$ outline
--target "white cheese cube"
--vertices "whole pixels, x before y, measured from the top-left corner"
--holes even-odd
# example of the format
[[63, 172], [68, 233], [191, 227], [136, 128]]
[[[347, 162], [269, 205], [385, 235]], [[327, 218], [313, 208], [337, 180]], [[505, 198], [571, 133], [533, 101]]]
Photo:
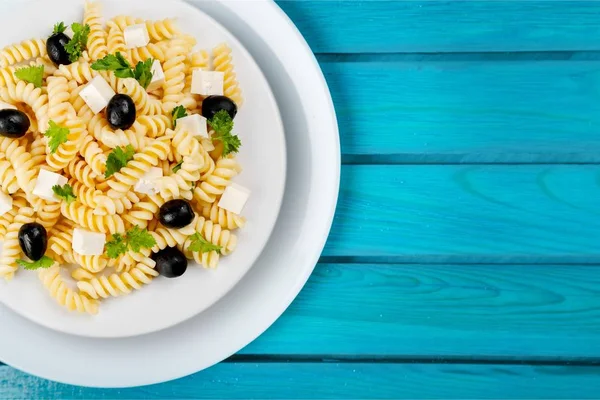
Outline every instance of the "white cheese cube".
[[201, 115], [197, 114], [193, 114], [185, 117], [180, 118], [176, 120], [177, 124], [177, 128], [182, 129], [186, 131], [195, 136], [203, 137], [208, 139], [209, 137], [207, 126], [207, 119]]
[[79, 94], [92, 111], [96, 114], [103, 110], [107, 106], [109, 102], [116, 93], [110, 86], [102, 76], [96, 76], [81, 90]]
[[142, 194], [153, 195], [158, 191], [157, 182], [161, 178], [163, 177], [163, 169], [155, 167], [151, 167], [149, 171], [144, 174], [140, 179], [134, 186], [134, 191]]
[[106, 235], [102, 233], [91, 232], [80, 228], [73, 229], [72, 250], [81, 255], [102, 255], [103, 253], [106, 240]]
[[205, 96], [212, 95], [223, 95], [224, 73], [219, 71], [205, 71], [199, 68], [192, 70], [192, 82], [191, 93]]
[[231, 183], [225, 190], [218, 204], [218, 206], [228, 211], [232, 212], [240, 215], [246, 203], [249, 198], [251, 191], [243, 186], [233, 183]]
[[4, 102], [0, 101], [0, 110], [9, 109], [17, 110], [17, 107], [11, 104]]
[[135, 25], [127, 26], [124, 31], [125, 44], [128, 49], [147, 46], [150, 41], [150, 37], [147, 28], [145, 24], [137, 24]]
[[147, 89], [148, 91], [152, 91], [158, 89], [162, 86], [165, 81], [165, 76], [161, 64], [159, 60], [154, 60], [151, 69], [152, 74], [152, 78], [150, 83]]
[[71, 39], [73, 38], [74, 33], [71, 26], [68, 26], [63, 33]]
[[2, 192], [0, 192], [0, 216], [4, 215], [5, 214], [12, 209], [13, 204], [13, 200], [11, 196]]
[[53, 193], [52, 187], [56, 185], [63, 186], [69, 181], [66, 177], [42, 168], [39, 172], [37, 179], [36, 184], [33, 190], [33, 194], [43, 199], [50, 201], [60, 201], [61, 199]]

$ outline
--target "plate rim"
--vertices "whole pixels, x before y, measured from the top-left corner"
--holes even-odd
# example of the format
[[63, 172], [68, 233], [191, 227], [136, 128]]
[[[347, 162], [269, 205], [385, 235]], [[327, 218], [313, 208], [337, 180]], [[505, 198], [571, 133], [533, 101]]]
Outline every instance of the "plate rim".
[[[245, 46], [228, 28], [201, 9], [185, 1], [179, 0], [177, 2], [184, 8], [193, 9], [195, 13], [200, 13], [213, 24], [223, 31], [227, 37], [228, 43], [234, 43], [237, 49], [250, 63], [264, 83], [267, 91], [265, 102], [272, 105], [274, 110], [273, 116], [279, 133], [278, 137], [283, 151], [278, 151], [279, 167], [281, 172], [279, 175], [281, 180], [277, 188], [276, 200], [273, 204], [275, 212], [272, 216], [267, 232], [258, 242], [260, 249], [254, 253], [251, 261], [244, 263], [247, 267], [233, 279], [227, 282], [212, 300], [201, 307], [197, 307], [191, 312], [182, 317], [171, 320], [165, 323], [158, 323], [151, 326], [144, 325], [144, 329], [135, 330], [126, 328], [118, 331], [94, 331], [93, 327], [87, 328], [66, 329], [71, 325], [55, 323], [47, 319], [40, 319], [39, 315], [33, 313], [28, 309], [14, 308], [15, 302], [6, 302], [0, 297], [0, 304], [9, 308], [14, 312], [35, 323], [49, 329], [65, 334], [90, 338], [107, 339], [114, 339], [132, 337], [149, 334], [168, 329], [195, 317], [219, 301], [240, 282], [252, 268], [269, 242], [279, 217], [283, 202], [287, 177], [287, 143], [285, 135], [285, 129], [278, 103], [270, 83], [254, 57]], [[45, 0], [29, 0], [28, 4], [34, 6], [39, 3], [47, 4]], [[106, 0], [98, 0], [101, 4]], [[38, 290], [46, 290], [40, 286]]]
[[[18, 330], [6, 330], [4, 337], [11, 336], [29, 343], [30, 354], [49, 353], [36, 360], [24, 356], [16, 349], [12, 349], [10, 340], [0, 340], [0, 351], [5, 362], [20, 369], [44, 378], [71, 384], [98, 387], [126, 387], [157, 383], [185, 376], [208, 367], [239, 350], [265, 331], [285, 310], [296, 296], [312, 272], [321, 253], [330, 230], [339, 192], [340, 170], [339, 134], [335, 112], [329, 90], [321, 70], [304, 39], [282, 10], [270, 0], [256, 0], [245, 5], [241, 2], [222, 2], [211, 4], [212, 12], [207, 12], [205, 6], [201, 7], [205, 12], [227, 25], [230, 21], [224, 22], [225, 16], [232, 13], [231, 20], [239, 21], [246, 12], [246, 18], [260, 7], [261, 19], [254, 22], [259, 27], [267, 14], [271, 17], [279, 16], [287, 24], [286, 31], [293, 34], [305, 53], [303, 56], [311, 59], [310, 71], [323, 83], [320, 103], [327, 103], [331, 109], [322, 114], [320, 109], [316, 111], [332, 122], [327, 131], [328, 144], [336, 152], [329, 152], [333, 161], [327, 172], [328, 184], [325, 188], [327, 203], [323, 207], [328, 216], [318, 220], [319, 230], [322, 234], [311, 248], [310, 262], [305, 261], [290, 283], [285, 285], [289, 295], [278, 298], [277, 305], [262, 313], [261, 318], [257, 318], [250, 334], [230, 340], [226, 346], [229, 350], [200, 361], [192, 356], [194, 347], [186, 349], [185, 358], [174, 363], [166, 375], [163, 370], [159, 376], [146, 365], [146, 375], [133, 377], [122, 374], [123, 370], [105, 375], [93, 373], [101, 371], [101, 365], [85, 371], [75, 368], [69, 369], [70, 374], [62, 373], [56, 369], [52, 354], [60, 354], [65, 359], [70, 357], [72, 362], [84, 362], [75, 358], [73, 347], [91, 348], [100, 356], [107, 354], [105, 363], [113, 363], [118, 348], [129, 353], [132, 357], [137, 350], [142, 354], [145, 349], [136, 349], [135, 342], [125, 339], [103, 340], [65, 337], [35, 325], [31, 330], [32, 323], [16, 315], [4, 307], [0, 307], [0, 320], [11, 321]], [[149, 335], [147, 341], [152, 341], [154, 337], [164, 336], [165, 332], [171, 332], [183, 336], [182, 332], [202, 317], [197, 315], [195, 319], [162, 332]], [[232, 292], [211, 308], [228, 306], [239, 301]], [[261, 34], [256, 33], [260, 39], [268, 40], [269, 48], [282, 47], [282, 43], [274, 42], [280, 38], [264, 36], [264, 27]], [[48, 348], [47, 343], [54, 347], [57, 342], [72, 344], [70, 350], [65, 355], [60, 349]], [[190, 331], [184, 339], [192, 340], [198, 333]], [[206, 345], [218, 344], [218, 337]], [[314, 187], [315, 181], [311, 180], [307, 186]], [[198, 0], [198, 5], [205, 4]], [[250, 50], [253, 46], [245, 45]], [[220, 12], [224, 15], [216, 17]], [[109, 354], [108, 350], [116, 352]], [[0, 332], [0, 338], [4, 335]]]

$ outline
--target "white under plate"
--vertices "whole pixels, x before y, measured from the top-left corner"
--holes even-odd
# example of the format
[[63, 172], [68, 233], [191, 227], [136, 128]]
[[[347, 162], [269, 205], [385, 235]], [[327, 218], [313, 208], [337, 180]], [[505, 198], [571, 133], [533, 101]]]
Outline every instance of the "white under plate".
[[210, 308], [194, 318], [169, 329], [136, 338], [114, 339], [95, 339], [71, 336], [48, 330], [20, 317], [5, 307], [0, 306], [0, 360], [29, 373], [53, 380], [72, 384], [102, 387], [123, 387], [150, 384], [178, 378], [211, 366], [236, 352], [256, 338], [276, 320], [296, 296], [310, 275], [325, 243], [333, 216], [338, 193], [340, 158], [337, 126], [329, 92], [318, 65], [306, 43], [284, 13], [271, 1], [228, 1], [222, 2], [195, 0], [195, 4], [224, 25], [241, 40], [260, 65], [274, 91], [285, 125], [288, 153], [288, 176], [281, 214], [268, 244], [254, 266], [230, 292]]
[[[33, 271], [20, 271], [11, 282], [0, 282], [0, 301], [18, 313], [49, 328], [75, 335], [111, 338], [133, 336], [157, 331], [175, 325], [203, 311], [230, 290], [250, 268], [260, 254], [274, 227], [284, 193], [286, 161], [284, 131], [277, 105], [266, 79], [246, 49], [221, 25], [200, 10], [180, 1], [150, 0], [101, 0], [106, 19], [119, 15], [127, 15], [156, 20], [175, 17], [182, 31], [195, 37], [198, 41], [197, 49], [210, 49], [222, 42], [227, 42], [232, 49], [233, 59], [245, 100], [235, 119], [235, 131], [243, 142], [238, 158], [244, 172], [233, 180], [251, 189], [252, 195], [244, 210], [248, 223], [244, 229], [235, 232], [238, 237], [237, 249], [231, 256], [222, 257], [217, 270], [206, 270], [192, 262], [184, 276], [176, 279], [157, 278], [150, 285], [130, 295], [106, 300], [101, 303], [99, 314], [94, 316], [72, 313], [61, 307], [51, 298]], [[82, 20], [83, 4], [82, 0], [59, 0], [30, 2], [13, 0], [0, 2], [0, 13], [6, 17], [1, 29], [0, 47], [32, 37], [47, 37], [55, 23], [64, 20], [67, 24]]]

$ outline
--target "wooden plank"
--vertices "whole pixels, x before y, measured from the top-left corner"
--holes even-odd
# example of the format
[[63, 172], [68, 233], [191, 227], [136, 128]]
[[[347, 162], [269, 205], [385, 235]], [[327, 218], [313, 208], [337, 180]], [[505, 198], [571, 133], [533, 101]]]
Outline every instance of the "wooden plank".
[[600, 191], [597, 166], [504, 165], [450, 166], [440, 165], [408, 165], [404, 166], [344, 166], [338, 207], [331, 234], [324, 251], [325, 257], [342, 257], [346, 260], [358, 257], [361, 262], [377, 261], [428, 262], [514, 262], [600, 262], [600, 214], [598, 210]]
[[[413, 61], [356, 61], [344, 62], [335, 57], [322, 59], [321, 64], [331, 90], [339, 122], [343, 154], [350, 163], [355, 155], [374, 155], [378, 157], [396, 155], [390, 162], [466, 162], [474, 163], [586, 162], [600, 162], [600, 61], [490, 62]], [[412, 2], [387, 2], [391, 4], [403, 4]], [[366, 157], [366, 163], [374, 161]]]
[[76, 399], [221, 398], [289, 398], [293, 399], [310, 398], [424, 398], [494, 398], [597, 398], [600, 394], [599, 367], [486, 365], [394, 364], [312, 364], [279, 363], [253, 364], [220, 364], [208, 370], [188, 377], [164, 384], [128, 389], [95, 389], [71, 386], [42, 380], [5, 367], [0, 367], [0, 398], [6, 399], [63, 398]]
[[426, 265], [356, 264], [352, 265], [320, 264], [299, 296], [282, 317], [264, 334], [240, 353], [260, 355], [279, 354], [329, 357], [334, 359], [340, 355], [376, 359], [412, 358], [451, 359], [539, 360], [558, 359], [566, 360], [600, 359], [600, 270], [597, 266], [465, 265]]
[[597, 22], [600, 11], [600, 4], [592, 1], [385, 1], [358, 1], [354, 0], [336, 1], [285, 1], [278, 1], [279, 6], [289, 15], [307, 40], [313, 51], [318, 53], [461, 52], [502, 51], [600, 50], [598, 40], [600, 29]]

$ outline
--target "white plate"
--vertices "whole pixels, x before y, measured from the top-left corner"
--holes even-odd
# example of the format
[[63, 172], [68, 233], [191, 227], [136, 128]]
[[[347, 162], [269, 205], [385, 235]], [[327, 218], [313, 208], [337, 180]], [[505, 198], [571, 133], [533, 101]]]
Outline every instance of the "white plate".
[[[103, 301], [98, 315], [92, 316], [70, 313], [58, 305], [51, 299], [34, 272], [20, 271], [12, 282], [0, 282], [0, 301], [22, 315], [49, 328], [71, 334], [94, 337], [124, 337], [149, 333], [175, 325], [201, 312], [215, 302], [234, 286], [250, 268], [261, 252], [275, 224], [283, 196], [286, 164], [284, 131], [278, 108], [270, 88], [260, 69], [247, 51], [225, 28], [203, 12], [183, 2], [158, 0], [102, 0], [104, 15], [108, 18], [118, 15], [130, 15], [154, 20], [175, 17], [183, 32], [193, 35], [198, 41], [198, 48], [212, 49], [216, 45], [225, 41], [231, 46], [236, 70], [245, 100], [235, 119], [235, 130], [242, 139], [243, 145], [238, 158], [244, 170], [235, 181], [251, 189], [252, 195], [244, 211], [249, 223], [244, 229], [236, 231], [238, 242], [237, 250], [230, 256], [222, 257], [217, 270], [206, 270], [192, 263], [183, 277], [176, 279], [157, 278], [152, 284], [133, 294]], [[46, 37], [57, 21], [81, 21], [84, 3], [80, 0], [54, 0], [31, 3], [16, 1], [3, 1], [0, 5], [0, 13], [8, 17], [1, 28], [0, 46], [34, 37]]]
[[327, 86], [312, 53], [294, 26], [280, 9], [270, 1], [245, 1], [207, 2], [196, 0], [195, 4], [223, 24], [242, 41], [258, 62], [270, 83], [280, 107], [286, 130], [288, 153], [288, 176], [282, 210], [275, 229], [263, 253], [249, 272], [228, 294], [203, 313], [170, 329], [137, 338], [103, 340], [69, 336], [45, 329], [20, 317], [3, 306], [0, 310], [0, 360], [29, 373], [53, 380], [72, 384], [101, 387], [123, 387], [150, 384], [182, 377], [213, 365], [244, 347], [268, 328], [290, 304], [307, 280], [323, 248], [334, 213], [339, 183], [339, 141], [335, 115]]

